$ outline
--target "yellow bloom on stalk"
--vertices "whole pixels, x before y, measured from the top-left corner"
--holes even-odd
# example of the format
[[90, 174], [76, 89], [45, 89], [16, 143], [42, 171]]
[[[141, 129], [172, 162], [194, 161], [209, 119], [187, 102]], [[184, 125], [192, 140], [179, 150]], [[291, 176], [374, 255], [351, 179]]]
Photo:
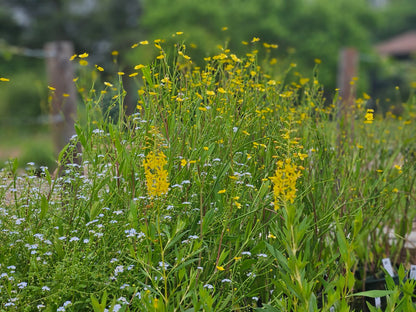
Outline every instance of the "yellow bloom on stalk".
[[274, 209], [277, 210], [279, 209], [278, 201], [288, 202], [293, 203], [296, 196], [296, 183], [297, 179], [301, 176], [299, 169], [296, 165], [291, 163], [291, 159], [287, 159], [284, 161], [278, 161], [277, 168], [275, 172], [275, 176], [269, 178], [274, 184], [273, 188], [274, 198]]
[[145, 65], [141, 64], [139, 64], [135, 66], [134, 69], [137, 70], [138, 70], [145, 67]]
[[372, 109], [367, 109], [367, 111], [364, 117], [365, 117], [365, 119], [364, 123], [369, 124], [371, 124], [374, 120], [374, 110]]
[[8, 82], [11, 80], [8, 78], [0, 77], [0, 81], [3, 82]]
[[98, 65], [95, 65], [95, 67], [97, 70], [102, 72], [103, 70], [104, 72], [104, 68]]
[[167, 194], [169, 185], [168, 178], [168, 173], [165, 167], [167, 163], [166, 157], [163, 152], [159, 152], [157, 155], [151, 151], [146, 157], [143, 163], [145, 174], [148, 193], [151, 196], [159, 196]]

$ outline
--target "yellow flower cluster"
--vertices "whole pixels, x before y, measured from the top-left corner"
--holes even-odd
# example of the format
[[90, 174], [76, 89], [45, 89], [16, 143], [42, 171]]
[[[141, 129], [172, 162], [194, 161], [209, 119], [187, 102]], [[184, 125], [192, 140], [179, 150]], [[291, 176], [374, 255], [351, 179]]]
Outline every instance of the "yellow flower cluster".
[[275, 176], [269, 178], [274, 184], [273, 190], [275, 202], [274, 203], [274, 209], [277, 210], [279, 209], [278, 201], [288, 202], [293, 203], [296, 196], [296, 183], [297, 179], [301, 176], [299, 169], [296, 165], [291, 163], [291, 159], [287, 159], [284, 161], [277, 161], [277, 168], [275, 172]]
[[164, 168], [167, 163], [166, 157], [163, 152], [157, 154], [150, 152], [146, 157], [143, 163], [145, 174], [147, 186], [148, 194], [153, 197], [154, 196], [159, 196], [165, 194], [167, 194], [169, 185], [168, 178], [168, 172]]

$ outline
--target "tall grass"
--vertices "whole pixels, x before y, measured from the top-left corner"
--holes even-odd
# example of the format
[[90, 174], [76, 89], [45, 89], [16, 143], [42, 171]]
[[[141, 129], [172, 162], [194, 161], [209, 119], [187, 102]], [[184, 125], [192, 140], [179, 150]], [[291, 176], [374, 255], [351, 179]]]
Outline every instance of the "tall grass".
[[[253, 309], [272, 311], [348, 311], [355, 292], [363, 290], [358, 286], [356, 271], [373, 272], [380, 268], [381, 259], [388, 256], [398, 264], [415, 214], [411, 208], [414, 203], [414, 99], [410, 99], [402, 117], [389, 115], [385, 118], [366, 110], [367, 94], [358, 100], [348, 119], [348, 127], [337, 128], [337, 97], [331, 104], [323, 98], [323, 90], [316, 76], [309, 78], [295, 74], [289, 80], [289, 71], [273, 78], [258, 62], [255, 51], [239, 57], [226, 49], [207, 59], [204, 67], [194, 66], [182, 43], [166, 48], [161, 41], [155, 41], [159, 56], [149, 65], [137, 64], [129, 78], [137, 83], [137, 106], [134, 114], [126, 117], [122, 71], [112, 82], [94, 81], [91, 87], [77, 82], [84, 106], [74, 136], [57, 161], [62, 176], [56, 178], [43, 166], [41, 179], [35, 178], [30, 165], [25, 175], [17, 175], [15, 162], [11, 161], [1, 173], [3, 181], [0, 191], [0, 251], [0, 309], [6, 311], [245, 311]], [[79, 143], [82, 147], [82, 164], [68, 163], [71, 149], [76, 151]], [[390, 245], [386, 228], [392, 229], [396, 235], [395, 243]], [[410, 297], [393, 298], [392, 306], [402, 304]], [[393, 290], [382, 294], [392, 296]]]

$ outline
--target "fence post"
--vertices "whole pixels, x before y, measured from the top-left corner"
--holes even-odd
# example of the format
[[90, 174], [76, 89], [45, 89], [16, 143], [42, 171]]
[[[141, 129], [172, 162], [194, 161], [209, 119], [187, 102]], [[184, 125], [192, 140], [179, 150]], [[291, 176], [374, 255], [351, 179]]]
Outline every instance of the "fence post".
[[354, 77], [356, 77], [358, 72], [358, 68], [359, 52], [354, 48], [344, 48], [340, 51], [337, 81], [340, 98], [338, 102], [338, 117], [339, 143], [340, 144], [343, 137], [352, 144], [353, 139], [354, 123], [354, 114], [353, 114], [356, 95], [356, 90], [354, 82]]
[[[51, 124], [56, 156], [65, 147], [71, 137], [75, 134], [74, 123], [76, 118], [77, 108], [77, 96], [74, 81], [74, 69], [70, 58], [74, 53], [73, 43], [66, 41], [48, 42], [44, 47], [46, 58], [46, 67], [49, 85], [51, 90], [51, 101], [50, 114]], [[78, 146], [73, 155], [68, 155], [67, 161], [71, 162], [80, 163], [78, 156], [79, 149]]]

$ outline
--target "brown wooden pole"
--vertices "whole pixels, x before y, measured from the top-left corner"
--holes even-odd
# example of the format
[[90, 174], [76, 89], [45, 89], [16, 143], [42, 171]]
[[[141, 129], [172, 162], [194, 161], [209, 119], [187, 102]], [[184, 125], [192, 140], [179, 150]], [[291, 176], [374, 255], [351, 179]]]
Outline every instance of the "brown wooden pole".
[[[68, 144], [70, 139], [75, 133], [74, 124], [77, 112], [77, 108], [76, 89], [74, 83], [74, 68], [70, 58], [74, 53], [73, 43], [66, 41], [48, 42], [44, 48], [46, 56], [46, 66], [49, 86], [51, 91], [51, 105], [50, 109], [51, 125], [56, 154], [58, 155], [64, 147]], [[72, 156], [67, 155], [67, 162], [74, 162], [79, 163], [78, 155], [79, 149], [78, 147]]]
[[358, 51], [354, 48], [343, 48], [340, 52], [337, 82], [340, 98], [338, 102], [338, 126], [342, 141], [342, 137], [346, 136], [346, 139], [352, 143], [353, 137], [354, 106], [356, 97], [356, 90], [354, 78], [357, 76], [359, 55]]

